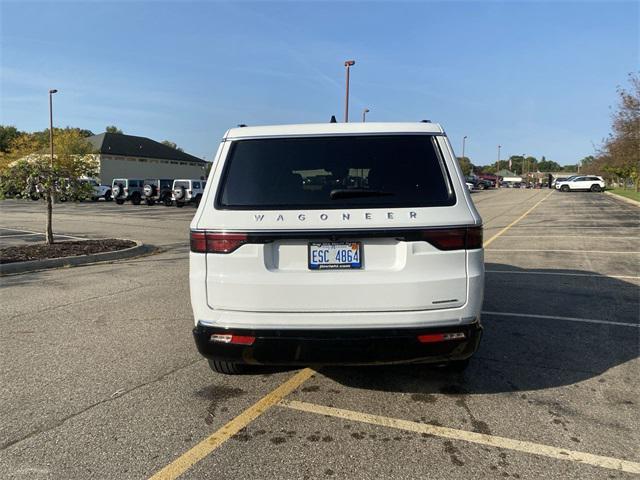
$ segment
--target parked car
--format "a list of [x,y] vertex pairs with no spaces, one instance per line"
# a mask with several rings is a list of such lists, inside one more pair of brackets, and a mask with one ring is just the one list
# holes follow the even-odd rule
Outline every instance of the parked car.
[[176,207],[183,208],[185,204],[192,203],[197,206],[199,205],[206,185],[206,181],[197,179],[177,179],[173,181],[172,192],[172,199],[175,203]]
[[130,200],[135,205],[140,205],[143,193],[143,180],[137,179],[119,178],[117,179],[113,179],[112,184],[112,196],[118,205],[122,205],[125,201]]
[[[420,362],[443,364],[461,371],[478,347],[481,335],[480,317],[484,280],[482,224],[443,129],[434,123],[331,123],[323,124],[233,128],[224,135],[218,167],[211,173],[202,201],[190,226],[190,287],[196,345],[214,371],[230,374],[241,372],[245,364],[350,364]],[[360,187],[337,183],[347,174],[361,176]]]
[[466,182],[466,185],[467,187],[470,192],[474,190],[475,188],[474,184],[470,182]]
[[569,180],[561,182],[557,182],[555,188],[563,192],[574,191],[585,191],[600,192],[605,189],[605,183],[602,177],[596,176],[578,176]]
[[554,187],[560,183],[568,181],[570,181],[573,179],[578,177],[578,175],[572,175],[574,176],[564,177],[558,177],[552,180],[552,186],[554,186]]
[[166,206],[172,206],[172,197],[173,179],[145,179],[143,183],[143,196],[145,201],[148,206],[151,206],[158,202],[162,203]]
[[106,201],[112,201],[112,190],[111,186],[107,185],[101,185],[96,179],[92,178],[85,178],[80,181],[89,183],[92,187],[92,194],[89,198],[93,201],[97,201],[102,198]]

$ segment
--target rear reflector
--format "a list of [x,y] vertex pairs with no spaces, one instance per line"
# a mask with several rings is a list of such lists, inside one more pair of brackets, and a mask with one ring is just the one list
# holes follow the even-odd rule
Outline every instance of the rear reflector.
[[231,334],[214,334],[209,338],[213,342],[232,344],[241,345],[251,345],[255,342],[255,337],[251,336],[243,336]]
[[422,239],[426,241],[441,250],[477,249],[482,248],[482,226],[475,227],[458,228],[440,229],[426,230],[422,231]]
[[450,333],[441,333],[420,335],[417,337],[420,343],[434,343],[447,341],[452,340],[460,340],[466,338],[465,333],[461,332],[454,332]]
[[247,243],[247,234],[211,232],[199,231],[190,231],[190,237],[191,251],[198,253],[230,253],[234,251],[242,245]]

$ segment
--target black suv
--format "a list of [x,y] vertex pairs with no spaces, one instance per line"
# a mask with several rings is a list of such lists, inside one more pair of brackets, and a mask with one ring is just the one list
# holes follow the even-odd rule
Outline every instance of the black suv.
[[164,203],[165,206],[172,206],[172,191],[173,179],[145,179],[144,181],[143,194],[146,204],[150,206],[155,204],[157,202]]

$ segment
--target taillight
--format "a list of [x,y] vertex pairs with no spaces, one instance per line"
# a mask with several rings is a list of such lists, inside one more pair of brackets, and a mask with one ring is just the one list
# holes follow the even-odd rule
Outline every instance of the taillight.
[[248,242],[247,234],[195,231],[191,231],[190,237],[191,251],[198,253],[220,253],[224,254],[233,252],[242,245]]
[[479,249],[483,247],[483,226],[477,226],[475,227],[467,227],[466,245],[466,249]]
[[255,336],[244,336],[232,334],[214,334],[210,336],[210,341],[219,343],[223,343],[241,345],[252,345],[255,341]]
[[466,338],[465,333],[461,332],[453,332],[451,333],[439,333],[419,335],[417,338],[420,343],[436,343],[453,340],[462,340]]
[[190,231],[190,248],[191,252],[202,253],[206,253],[206,236],[205,232],[200,232]]
[[425,230],[422,233],[422,239],[426,241],[441,250],[477,249],[482,248],[482,226],[477,227],[457,228]]

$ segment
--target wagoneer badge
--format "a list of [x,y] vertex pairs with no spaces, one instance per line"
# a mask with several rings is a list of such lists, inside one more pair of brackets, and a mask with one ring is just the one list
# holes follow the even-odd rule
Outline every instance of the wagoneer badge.
[[[342,221],[351,221],[357,215],[349,213],[323,213],[314,214],[320,221],[328,221],[331,217],[340,216]],[[275,213],[275,222],[282,221],[295,217],[296,220],[303,222],[307,220],[308,216],[302,213],[296,214],[287,214],[277,213]],[[394,212],[389,211],[385,213],[385,218],[389,220],[399,219],[401,216]],[[374,220],[372,212],[365,212],[357,216],[366,220]],[[411,220],[417,219],[417,212],[409,211],[403,216]],[[265,218],[265,214],[255,214],[253,219],[257,222],[262,222]]]

